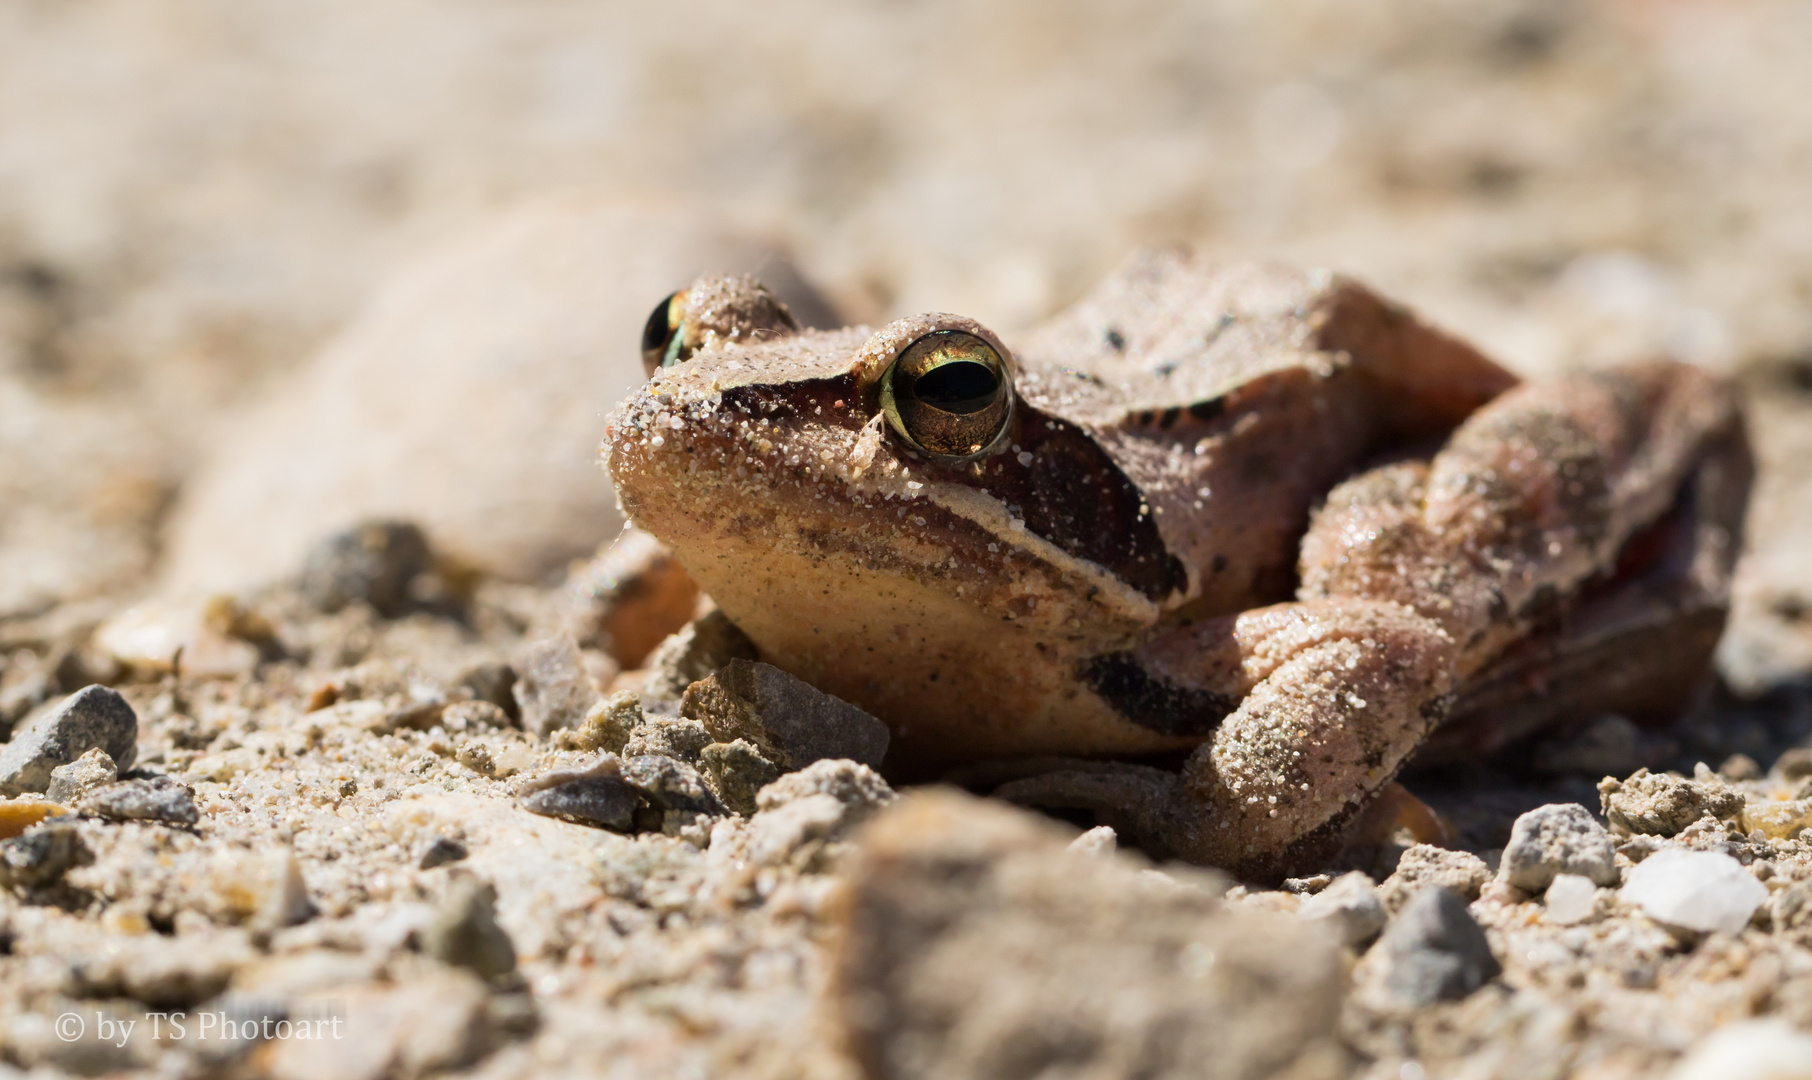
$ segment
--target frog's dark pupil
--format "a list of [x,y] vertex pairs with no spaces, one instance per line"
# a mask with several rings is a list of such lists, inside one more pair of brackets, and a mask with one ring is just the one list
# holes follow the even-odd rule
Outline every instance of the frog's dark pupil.
[[655,307],[645,324],[642,337],[641,348],[644,354],[652,352],[663,352],[674,330],[670,323],[670,306],[677,293],[673,293],[661,300]]
[[983,363],[966,360],[956,360],[938,366],[917,379],[910,387],[910,393],[921,402],[945,412],[962,415],[977,413],[991,406],[998,397],[1001,381],[995,370]]

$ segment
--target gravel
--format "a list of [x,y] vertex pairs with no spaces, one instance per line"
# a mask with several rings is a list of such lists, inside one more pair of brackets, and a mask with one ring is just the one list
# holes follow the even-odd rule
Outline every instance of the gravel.
[[403,613],[412,602],[410,586],[431,567],[433,557],[426,537],[419,527],[407,521],[368,521],[323,538],[310,550],[300,577],[299,590],[306,600],[324,612],[336,613],[355,601],[368,604],[381,615],[393,617]]
[[1550,804],[1528,812],[1517,818],[1501,858],[1499,874],[1509,884],[1534,895],[1543,894],[1558,874],[1581,875],[1597,885],[1616,886],[1620,875],[1615,864],[1615,845],[1609,833],[1584,807],[1577,804]]
[[1636,906],[1656,921],[1688,931],[1738,933],[1748,924],[1752,915],[1768,898],[1768,889],[1734,858],[1721,852],[1673,849],[1652,854],[1630,872],[1618,895],[1623,902]]
[[1562,926],[1573,925],[1590,921],[1598,912],[1599,889],[1592,879],[1577,874],[1559,873],[1554,876],[1544,894],[1543,920],[1547,923]]
[[1361,872],[1354,871],[1337,878],[1321,891],[1307,898],[1298,910],[1303,918],[1325,920],[1334,928],[1343,945],[1359,949],[1371,943],[1385,927],[1388,916],[1371,879]]
[[45,792],[55,768],[72,763],[90,750],[99,748],[121,768],[130,767],[135,759],[139,727],[137,713],[117,691],[100,685],[91,685],[71,695],[15,733],[0,751],[0,795],[15,796],[26,792]]
[[1397,912],[1368,956],[1365,977],[1372,981],[1376,993],[1396,1008],[1411,1009],[1466,997],[1502,972],[1484,931],[1468,912],[1466,902],[1453,890],[1439,886],[1422,889]]
[[601,697],[587,674],[579,648],[569,635],[532,642],[518,653],[512,666],[519,673],[514,692],[523,728],[533,734],[544,736],[557,729],[577,727]]
[[887,725],[865,712],[771,665],[736,658],[692,685],[683,693],[681,715],[700,721],[718,742],[745,740],[782,769],[796,769],[822,759],[844,759],[879,767],[889,744]]
[[53,769],[44,795],[49,801],[72,805],[94,789],[115,782],[118,778],[118,770],[112,758],[98,746],[89,750],[76,760]]

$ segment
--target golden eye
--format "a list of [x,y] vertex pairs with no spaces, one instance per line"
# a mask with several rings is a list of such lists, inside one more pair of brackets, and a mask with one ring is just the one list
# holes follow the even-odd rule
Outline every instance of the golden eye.
[[899,354],[884,374],[881,385],[881,406],[890,427],[911,446],[933,457],[959,460],[977,457],[993,449],[1004,438],[1013,410],[1013,396],[1006,365],[996,350],[980,337],[960,331],[938,331],[920,337]]
[[686,346],[684,329],[685,301],[684,293],[675,291],[655,306],[646,323],[642,335],[641,349],[645,370],[651,378],[659,369],[674,366],[690,357],[692,350]]

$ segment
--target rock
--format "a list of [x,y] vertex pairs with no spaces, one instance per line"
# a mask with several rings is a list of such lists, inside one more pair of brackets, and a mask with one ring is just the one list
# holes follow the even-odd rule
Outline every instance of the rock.
[[727,743],[710,743],[699,754],[700,767],[710,786],[724,804],[737,814],[750,815],[756,813],[758,792],[782,775],[781,768],[761,754],[754,745],[741,738]]
[[917,793],[880,815],[859,834],[851,855],[827,1005],[836,1032],[869,1077],[1143,1076],[1268,1077],[1340,1053],[1333,1047],[1343,979],[1334,943],[1318,929],[1275,913],[1229,908],[1208,887],[1146,880],[1130,857],[1095,860],[1070,857],[1064,829],[1027,813],[948,791]]
[[683,762],[659,755],[642,755],[623,759],[622,779],[638,791],[655,809],[689,815],[722,816],[726,809],[704,783],[697,771]]
[[535,814],[628,833],[634,828],[634,813],[642,801],[637,791],[622,778],[621,759],[607,753],[587,769],[551,772],[528,782],[519,789],[523,808]]
[[586,674],[578,646],[570,637],[561,636],[532,642],[521,650],[514,665],[520,676],[514,690],[524,730],[545,737],[555,730],[577,726],[601,697]]
[[1758,763],[1747,754],[1737,753],[1729,756],[1721,763],[1716,771],[1718,775],[1724,779],[1735,782],[1758,780],[1762,778],[1763,773]]
[[1812,881],[1801,880],[1793,882],[1772,895],[1771,906],[1771,921],[1775,932],[1789,936],[1803,945],[1812,946]]
[[455,754],[455,760],[480,775],[490,777],[496,773],[496,763],[488,747],[480,741],[468,741],[459,746]]
[[94,858],[73,823],[64,821],[48,823],[0,843],[0,887],[44,888],[56,884],[68,869],[92,864]]
[[1601,886],[1615,886],[1618,881],[1614,842],[1608,831],[1582,806],[1575,804],[1548,804],[1520,815],[1514,824],[1500,864],[1499,875],[1511,885],[1535,896],[1544,892],[1557,874],[1578,874]]
[[797,769],[821,759],[847,759],[878,768],[890,741],[887,725],[867,713],[769,664],[735,659],[685,690],[681,705],[682,715],[699,720],[719,743],[745,739],[783,769]]
[[627,691],[617,691],[591,707],[573,735],[573,742],[579,749],[622,754],[644,721],[640,702],[635,694]]
[[735,659],[755,661],[757,653],[753,643],[720,610],[714,609],[684,627],[658,646],[646,662],[650,674],[642,689],[645,696],[652,701],[678,700],[693,682],[702,679]]
[[149,820],[181,825],[195,825],[201,816],[194,802],[194,791],[189,786],[160,775],[147,780],[128,780],[101,787],[90,793],[78,806],[78,811],[117,821],[132,820]]
[[91,749],[100,748],[121,768],[129,768],[135,759],[138,723],[135,711],[115,690],[93,684],[69,696],[55,708],[39,716],[0,749],[0,795],[11,797],[27,792],[42,792],[48,787],[53,769],[74,761]]
[[694,617],[701,591],[660,540],[631,525],[604,552],[570,575],[566,590],[564,625],[584,647],[599,648],[627,669],[638,668],[665,639],[682,629]]
[[309,550],[298,581],[300,594],[319,611],[334,613],[357,601],[367,603],[383,617],[394,618],[411,606],[410,585],[431,567],[433,557],[427,538],[418,526],[408,521],[368,520],[323,537]]
[[498,707],[514,722],[519,719],[513,688],[517,681],[517,673],[509,664],[493,661],[484,661],[466,668],[455,677],[454,684],[455,690],[477,702],[487,702]]
[[1117,851],[1117,835],[1111,827],[1102,825],[1087,830],[1073,840],[1068,846],[1067,851],[1072,854],[1089,858],[1108,859]]
[[1812,776],[1812,748],[1804,747],[1793,747],[1782,752],[1775,762],[1772,770],[1782,783],[1792,785]]
[[500,979],[516,969],[516,953],[509,937],[495,921],[496,890],[491,884],[469,877],[460,877],[451,882],[433,917],[420,933],[423,953],[452,966],[463,967],[488,980]]
[[1543,921],[1554,925],[1573,925],[1590,921],[1597,913],[1598,889],[1593,879],[1574,873],[1560,873],[1555,875],[1547,887],[1544,897]]
[[1797,1031],[1785,1021],[1776,1019],[1735,1021],[1717,1029],[1698,1041],[1680,1060],[1669,1075],[1667,1080],[1812,1080],[1812,1035]]
[[1599,785],[1603,813],[1611,829],[1621,835],[1644,834],[1673,836],[1705,815],[1727,820],[1736,818],[1743,811],[1744,801],[1742,794],[1708,772],[1705,777],[1691,780],[1668,774],[1652,774],[1646,769],[1640,769],[1623,782],[1607,776]]
[[434,838],[423,850],[417,863],[419,869],[426,870],[464,860],[469,855],[466,846],[458,840],[443,836]]
[[183,676],[206,679],[239,677],[253,672],[262,657],[258,646],[224,632],[217,620],[208,620],[208,604],[168,599],[153,599],[135,605],[111,617],[98,627],[93,638],[94,646],[135,677],[148,680],[171,673],[179,653]]
[[119,775],[114,762],[99,746],[89,750],[73,762],[54,768],[44,795],[49,801],[61,803],[75,803],[92,790],[116,781]]
[[848,806],[866,809],[875,809],[892,803],[898,797],[884,779],[871,768],[849,760],[830,759],[816,762],[799,771],[786,775],[762,789],[757,795],[757,805],[762,810],[778,808],[791,801],[819,794],[829,794]]
[[1337,937],[1343,944],[1356,949],[1361,948],[1377,937],[1386,924],[1388,916],[1371,879],[1363,873],[1355,871],[1341,876],[1321,891],[1303,900],[1297,914],[1304,919],[1324,920],[1335,929]]
[[1364,961],[1368,996],[1399,1009],[1411,1009],[1466,997],[1502,971],[1483,932],[1468,910],[1465,899],[1446,887],[1432,887],[1419,890],[1396,914]]
[[1483,861],[1471,853],[1448,850],[1427,844],[1417,844],[1405,850],[1394,873],[1379,886],[1379,896],[1387,911],[1393,915],[1401,910],[1415,894],[1431,886],[1448,889],[1468,902],[1476,898],[1491,875]]
[[1735,934],[1747,926],[1753,913],[1768,897],[1768,889],[1731,856],[1719,852],[1673,849],[1653,853],[1629,872],[1619,893],[1620,900],[1637,906],[1656,921],[1678,929],[1700,933],[1719,931]]
[[373,517],[414,521],[433,537],[436,548],[497,576],[540,581],[593,551],[622,525],[610,484],[595,466],[600,415],[645,379],[636,345],[653,303],[699,273],[756,270],[782,295],[813,306],[814,298],[771,247],[714,222],[697,208],[561,198],[502,212],[456,245],[408,264],[344,330],[262,400],[236,410],[235,423],[208,444],[221,449],[185,483],[165,534],[165,585],[172,590],[233,588],[275,580],[294,571],[311,540]]
[[751,823],[748,841],[749,858],[758,866],[771,866],[783,863],[812,841],[832,839],[852,823],[851,808],[829,794],[818,794],[791,801],[775,809],[758,812]]
[[712,735],[702,723],[692,719],[658,717],[646,720],[635,728],[631,736],[624,742],[623,752],[626,757],[659,755],[690,763],[698,762],[703,751],[714,741]]
[[1760,800],[1746,803],[1739,819],[1741,829],[1746,835],[1759,831],[1765,838],[1788,840],[1798,837],[1802,830],[1812,826],[1812,798],[1796,798],[1783,800]]

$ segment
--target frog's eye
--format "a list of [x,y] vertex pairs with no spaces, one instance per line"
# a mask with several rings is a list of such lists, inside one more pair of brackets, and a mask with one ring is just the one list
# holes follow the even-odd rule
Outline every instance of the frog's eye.
[[1013,396],[1006,365],[996,350],[980,337],[960,331],[938,331],[920,337],[899,354],[884,374],[881,384],[881,406],[890,427],[911,446],[936,458],[968,459],[990,451],[1005,435],[1013,409]]
[[686,335],[684,331],[685,295],[675,291],[655,306],[644,327],[641,344],[642,356],[646,372],[652,377],[659,369],[673,366],[689,358],[691,351],[685,344]]

